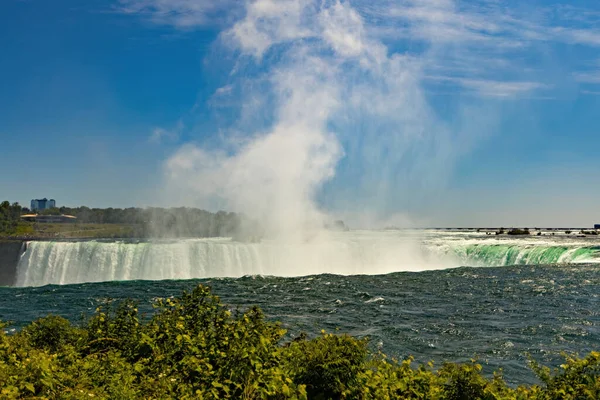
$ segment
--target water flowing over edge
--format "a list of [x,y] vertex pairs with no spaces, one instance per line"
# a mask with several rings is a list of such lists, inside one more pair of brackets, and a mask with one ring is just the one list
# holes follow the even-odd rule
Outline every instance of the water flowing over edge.
[[17,286],[34,286],[106,281],[184,279],[223,277],[239,277],[247,275],[299,276],[329,273],[344,275],[363,274],[381,274],[405,271],[420,271],[465,266],[492,266],[570,263],[600,263],[600,242],[568,239],[543,239],[523,238],[502,240],[466,234],[454,234],[430,232],[417,237],[411,234],[375,231],[336,232],[327,239],[294,243],[285,243],[266,240],[260,243],[246,243],[233,241],[229,238],[199,239],[148,242],[98,241],[66,242],[29,242],[17,266]]

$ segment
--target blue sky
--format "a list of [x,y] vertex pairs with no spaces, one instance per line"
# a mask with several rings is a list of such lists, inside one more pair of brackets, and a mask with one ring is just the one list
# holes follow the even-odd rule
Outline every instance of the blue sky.
[[587,225],[600,222],[600,7],[597,1],[407,0],[356,1],[264,0],[251,1],[161,0],[79,1],[6,0],[0,14],[0,169],[0,198],[27,204],[31,198],[53,197],[59,205],[114,206],[188,205],[262,213],[289,213],[289,207],[324,210],[359,224],[476,225]]

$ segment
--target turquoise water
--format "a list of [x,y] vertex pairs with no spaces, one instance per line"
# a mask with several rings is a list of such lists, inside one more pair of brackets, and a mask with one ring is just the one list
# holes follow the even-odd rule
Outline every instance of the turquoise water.
[[456,255],[467,263],[485,266],[520,265],[552,264],[561,263],[587,262],[594,261],[600,262],[600,246],[594,246],[574,247],[546,245],[539,246],[535,245],[505,244],[471,244],[464,246],[458,246],[453,250]]
[[[509,382],[536,381],[527,366],[527,354],[551,366],[561,364],[560,351],[585,353],[600,348],[600,265],[585,264],[465,268],[372,275],[345,276],[324,274],[312,276],[287,278],[258,276],[214,279],[145,281],[120,281],[18,288],[0,288],[0,319],[13,321],[12,329],[17,329],[32,320],[49,313],[62,315],[75,322],[109,299],[133,298],[139,301],[142,312],[152,313],[151,302],[153,298],[175,295],[200,283],[207,284],[232,308],[260,305],[271,319],[282,321],[290,338],[303,331],[315,336],[322,329],[370,337],[373,348],[380,348],[390,355],[401,358],[412,355],[420,362],[465,361],[475,357],[483,364],[487,373],[502,367]],[[539,257],[533,250],[530,257]]]

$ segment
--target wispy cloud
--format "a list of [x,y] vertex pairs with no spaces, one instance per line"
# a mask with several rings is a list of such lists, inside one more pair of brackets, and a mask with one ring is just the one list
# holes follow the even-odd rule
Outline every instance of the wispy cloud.
[[574,73],[574,78],[579,82],[583,83],[600,84],[600,69],[595,71],[581,72]]
[[402,42],[409,51],[422,51],[427,48],[432,49],[434,56],[425,68],[429,74],[439,76],[439,82],[452,82],[468,91],[476,90],[483,96],[510,97],[548,89],[548,84],[539,70],[542,65],[536,64],[536,54],[544,58],[549,46],[563,44],[600,47],[600,13],[596,10],[556,6],[552,8],[533,7],[518,9],[508,7],[504,1],[474,1],[462,2],[450,0],[401,0],[367,3],[361,2],[359,6],[364,15],[370,17],[384,40]]
[[551,31],[554,35],[554,39],[557,41],[561,41],[566,43],[573,44],[586,45],[596,47],[600,47],[600,29],[583,29],[559,27],[551,28]]
[[231,10],[242,4],[241,0],[221,0],[217,1],[209,0],[119,0],[119,5],[116,10],[126,14],[136,14],[144,17],[157,24],[171,25],[183,29],[188,29],[198,27],[219,25],[226,19],[225,15]]
[[[428,74],[445,76],[467,91],[476,92],[484,96],[510,97],[547,89],[548,85],[538,71],[532,71],[532,61],[527,59],[538,52],[543,55],[545,45],[562,44],[600,47],[600,11],[596,8],[579,8],[566,4],[542,7],[527,6],[519,8],[509,7],[504,0],[475,0],[464,2],[453,0],[384,0],[375,1],[357,0],[352,2],[352,7],[363,20],[361,38],[374,37],[387,44],[394,43],[408,53],[418,53]],[[340,34],[310,19],[317,4],[309,0],[224,0],[220,1],[202,0],[120,0],[120,11],[131,14],[138,14],[160,24],[167,24],[182,29],[219,25],[226,21],[232,29],[227,30],[228,41],[235,37],[243,51],[250,49],[259,57],[275,44],[300,39],[311,40],[322,33],[330,35],[333,41]],[[356,51],[359,43],[337,42],[348,51]],[[256,23],[262,18],[269,23]],[[335,4],[334,0],[323,4]]]
[[531,92],[540,89],[547,89],[552,86],[537,82],[517,81],[501,81],[481,79],[475,79],[462,77],[440,76],[427,76],[426,78],[433,81],[452,83],[461,85],[465,88],[473,90],[483,96],[500,97],[513,97],[518,95]]
[[229,84],[219,88],[215,91],[215,95],[218,96],[223,96],[228,94],[232,92],[233,86]]
[[151,134],[148,139],[150,143],[160,144],[168,141],[173,142],[178,140],[184,128],[184,123],[180,120],[172,129],[166,129],[161,127],[157,127],[153,129]]

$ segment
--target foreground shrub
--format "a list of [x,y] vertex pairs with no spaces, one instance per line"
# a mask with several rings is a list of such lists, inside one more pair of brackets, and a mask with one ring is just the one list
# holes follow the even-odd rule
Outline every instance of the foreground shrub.
[[140,318],[135,302],[127,301],[98,308],[93,316],[77,327],[61,317],[49,316],[35,321],[14,335],[5,334],[6,324],[0,324],[0,399],[34,398],[59,399],[169,399],[448,399],[600,399],[600,353],[593,352],[583,359],[569,357],[559,370],[552,371],[534,363],[533,367],[543,385],[508,387],[499,374],[490,379],[481,374],[481,366],[475,363],[461,365],[449,363],[436,370],[432,364],[414,367],[412,358],[399,362],[368,351],[367,340],[325,333],[311,340],[302,335],[292,342],[283,343],[284,331],[279,324],[266,321],[262,311],[255,307],[243,312],[229,312],[205,286],[198,287],[174,299],[159,299],[155,303],[156,312],[147,320]]
[[566,362],[557,370],[551,372],[549,368],[533,363],[533,368],[546,387],[543,392],[543,397],[536,397],[547,399],[563,399],[567,400],[576,399],[600,399],[600,352],[592,352],[582,359],[566,356]]
[[307,393],[311,399],[320,399],[341,398],[346,393],[360,386],[360,376],[364,372],[368,353],[366,340],[358,340],[346,335],[338,336],[331,334],[327,334],[323,332],[323,336],[310,341],[302,340],[292,342],[287,349],[283,352],[284,366],[285,373],[295,382],[306,386]]

